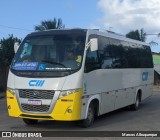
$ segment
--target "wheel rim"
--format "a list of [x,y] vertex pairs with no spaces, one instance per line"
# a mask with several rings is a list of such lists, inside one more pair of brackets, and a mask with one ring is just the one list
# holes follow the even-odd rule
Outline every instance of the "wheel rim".
[[87,118],[88,122],[91,122],[93,118],[93,112],[91,108],[89,108]]
[[137,97],[136,103],[136,107],[139,107],[139,98]]

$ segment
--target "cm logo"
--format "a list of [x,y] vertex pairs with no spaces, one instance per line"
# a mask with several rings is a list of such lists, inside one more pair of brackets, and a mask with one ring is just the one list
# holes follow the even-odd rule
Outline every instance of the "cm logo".
[[46,80],[30,80],[29,82],[29,86],[33,86],[42,87],[45,81]]

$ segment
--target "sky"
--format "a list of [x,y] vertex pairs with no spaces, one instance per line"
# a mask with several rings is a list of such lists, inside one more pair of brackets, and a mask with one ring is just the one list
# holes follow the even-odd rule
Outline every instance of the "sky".
[[[34,31],[34,26],[39,25],[42,20],[49,20],[55,18],[61,18],[66,28],[96,28],[110,30],[124,35],[130,31],[143,28],[147,34],[158,34],[160,31],[160,0],[60,0],[56,1],[52,0],[41,0],[37,1],[33,0],[13,0],[15,1],[7,0],[0,0],[0,40],[4,37],[8,37],[8,34],[12,34],[17,37],[23,38],[29,33]],[[157,35],[147,35],[147,43],[152,41],[160,43],[160,38],[157,37]],[[152,45],[152,50],[155,51],[160,52],[160,47],[157,45]]]

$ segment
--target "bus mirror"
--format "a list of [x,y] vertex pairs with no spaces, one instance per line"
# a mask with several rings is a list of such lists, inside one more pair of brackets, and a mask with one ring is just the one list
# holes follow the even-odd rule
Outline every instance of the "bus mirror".
[[94,38],[90,40],[90,45],[91,51],[97,51],[98,49],[98,39],[96,38]]
[[20,44],[18,43],[20,42],[15,42],[14,45],[14,52],[16,53],[18,49]]

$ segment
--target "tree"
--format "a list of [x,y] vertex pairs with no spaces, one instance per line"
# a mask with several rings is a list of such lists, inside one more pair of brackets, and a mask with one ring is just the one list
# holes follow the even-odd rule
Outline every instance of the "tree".
[[58,18],[58,21],[55,17],[53,20],[46,20],[42,21],[40,25],[35,26],[35,30],[37,31],[41,31],[51,29],[60,29],[65,27],[66,26],[62,23],[62,19]]
[[146,33],[145,33],[143,28],[141,29],[140,30],[140,41],[145,42],[146,38]]
[[13,36],[14,35],[9,35],[9,36],[8,38],[4,38],[0,40],[1,47],[0,52],[0,62],[4,64],[5,65],[9,66],[11,63],[15,53],[14,52],[14,43],[17,42],[21,43],[21,39],[18,38]]
[[130,32],[126,34],[126,37],[137,40],[144,42],[145,42],[146,37],[146,33],[144,32],[143,28],[139,31],[140,30],[130,31]]

